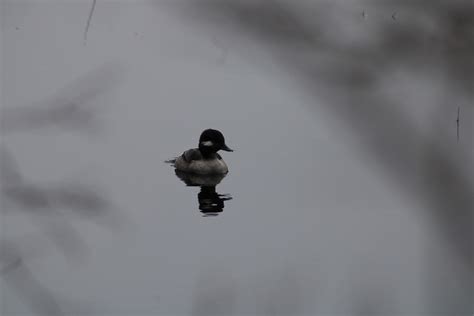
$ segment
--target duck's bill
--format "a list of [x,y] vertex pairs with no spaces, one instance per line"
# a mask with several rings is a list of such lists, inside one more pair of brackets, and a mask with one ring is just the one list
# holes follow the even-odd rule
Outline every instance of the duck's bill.
[[224,144],[221,149],[225,151],[232,152],[234,151],[226,145]]

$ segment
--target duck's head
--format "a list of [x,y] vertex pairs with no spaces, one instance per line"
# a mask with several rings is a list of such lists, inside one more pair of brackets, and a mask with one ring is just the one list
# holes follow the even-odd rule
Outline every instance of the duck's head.
[[199,150],[204,153],[215,153],[220,150],[228,151],[229,152],[234,151],[225,144],[225,140],[223,135],[220,131],[212,129],[207,129],[202,132],[199,141]]

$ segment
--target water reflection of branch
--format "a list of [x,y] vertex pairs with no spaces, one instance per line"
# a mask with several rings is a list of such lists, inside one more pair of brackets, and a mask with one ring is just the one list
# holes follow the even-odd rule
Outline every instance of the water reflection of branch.
[[[110,205],[96,192],[90,192],[85,189],[76,189],[72,186],[64,186],[46,188],[30,183],[22,176],[17,168],[17,163],[4,145],[0,150],[0,179],[2,203],[2,214],[7,210],[18,210],[24,212],[34,225],[40,226],[41,230],[63,255],[72,262],[85,259],[87,247],[81,236],[68,220],[67,215],[60,210],[68,209],[74,212],[79,212],[81,217],[101,217]],[[25,302],[35,312],[41,315],[62,315],[58,304],[51,291],[40,283],[33,273],[26,265],[25,257],[29,258],[32,254],[25,252],[33,248],[26,246],[22,251],[20,246],[26,242],[20,243],[8,242],[3,235],[0,246],[0,265],[2,276],[10,288],[14,289]],[[46,251],[44,243],[35,243],[34,252]],[[37,240],[39,236],[29,236],[33,238]]]
[[34,129],[49,127],[57,127],[70,130],[91,132],[95,131],[100,127],[96,123],[97,111],[102,108],[94,101],[102,94],[109,90],[118,82],[120,69],[116,64],[110,64],[98,68],[80,77],[57,91],[53,96],[37,101],[30,105],[11,107],[2,107],[0,110],[0,125],[3,134],[7,134],[30,131]]
[[[81,235],[70,221],[70,215],[76,215],[88,220],[111,219],[111,204],[98,188],[84,185],[73,179],[65,180],[55,183],[35,183],[22,174],[17,160],[4,143],[0,145],[0,192],[2,224],[0,242],[0,267],[5,284],[16,291],[21,299],[35,312],[42,315],[62,315],[57,301],[50,290],[46,288],[27,266],[31,258],[46,251],[48,244],[40,238],[42,234],[71,262],[82,260],[86,257],[87,246]],[[117,82],[119,68],[115,65],[108,65],[90,72],[59,91],[52,97],[29,106],[8,108],[1,108],[1,125],[3,136],[13,133],[30,131],[32,129],[54,126],[62,128],[89,132],[99,126],[92,124],[98,107],[91,107],[93,99],[103,93]],[[20,242],[10,240],[5,233],[4,214],[8,212],[22,212],[34,225],[39,227],[41,235],[37,233]]]
[[8,270],[4,271],[3,276],[2,276],[6,283],[11,288],[15,290],[20,296],[32,309],[36,313],[40,315],[50,316],[63,315],[63,314],[57,301],[52,292],[46,287],[41,284],[31,271],[19,257],[15,262],[8,266]]

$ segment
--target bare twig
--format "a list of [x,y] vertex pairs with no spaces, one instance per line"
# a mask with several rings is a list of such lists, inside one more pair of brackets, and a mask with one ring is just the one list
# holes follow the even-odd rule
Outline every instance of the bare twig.
[[87,43],[87,39],[88,31],[90,27],[91,22],[95,8],[96,4],[96,0],[92,0],[92,4],[88,18],[85,29],[84,34],[84,45],[88,44]]
[[460,119],[460,108],[458,105],[457,117],[456,121],[457,127],[457,142],[459,142],[459,135]]

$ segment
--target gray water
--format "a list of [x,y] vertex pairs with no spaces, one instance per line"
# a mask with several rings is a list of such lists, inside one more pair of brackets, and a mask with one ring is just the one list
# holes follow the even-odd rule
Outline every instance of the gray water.
[[[84,32],[93,1],[3,1],[1,5],[1,220],[0,269],[0,315],[472,315],[474,297],[472,273],[472,131],[473,37],[471,1],[216,1],[96,1],[86,39]],[[222,154],[231,172],[215,187],[225,207],[215,216],[204,216],[199,207],[199,187],[186,186],[165,161],[196,145],[200,132],[207,128],[220,129],[234,152]]]

